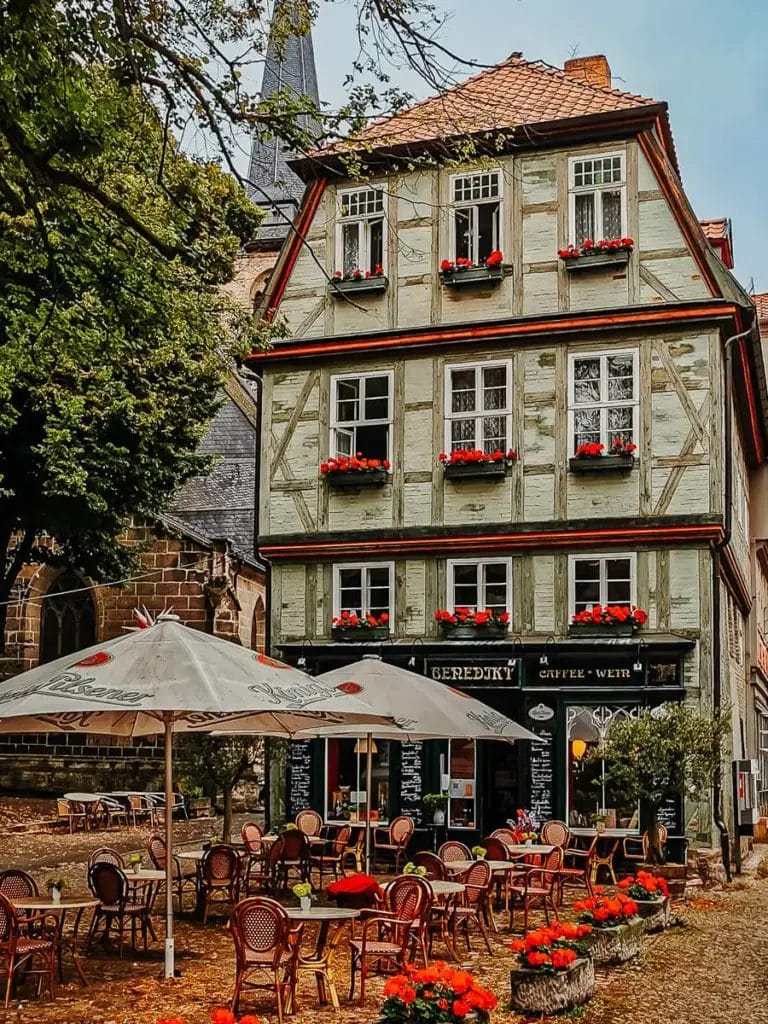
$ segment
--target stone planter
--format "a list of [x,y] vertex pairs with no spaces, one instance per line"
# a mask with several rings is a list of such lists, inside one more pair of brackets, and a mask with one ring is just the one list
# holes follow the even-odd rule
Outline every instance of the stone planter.
[[333,280],[329,285],[329,291],[331,295],[337,298],[350,294],[354,295],[384,293],[388,286],[388,278],[382,274],[367,278],[342,280]]
[[671,913],[671,905],[668,897],[661,900],[634,900],[638,907],[638,914],[643,921],[644,931],[648,933],[661,931],[669,925]]
[[503,459],[493,462],[469,462],[461,464],[444,464],[444,475],[446,479],[457,480],[483,478],[497,481],[505,478],[507,471],[507,460]]
[[388,626],[378,626],[374,627],[359,627],[344,629],[342,628],[332,627],[331,632],[331,638],[333,641],[350,643],[361,642],[384,641],[389,639],[390,633]]
[[190,818],[208,817],[213,815],[211,800],[207,797],[194,797],[187,799],[187,807]]
[[645,930],[643,919],[636,917],[624,924],[608,928],[594,928],[588,939],[590,953],[595,965],[604,966],[626,962],[636,956],[640,950],[642,937]]
[[568,272],[598,268],[627,266],[632,250],[624,249],[604,253],[600,252],[593,255],[583,255],[576,258],[568,258],[562,260]]
[[580,475],[603,473],[629,473],[635,465],[636,460],[634,454],[610,455],[603,454],[596,456],[570,457],[569,462],[569,472]]
[[492,267],[477,267],[465,270],[442,271],[439,275],[444,286],[452,288],[494,286],[498,285],[504,277],[504,271],[502,265]]
[[572,623],[569,627],[569,636],[573,638],[604,638],[619,637],[623,638],[632,637],[638,627],[629,622],[624,623],[607,624],[593,623]]
[[511,972],[511,1007],[519,1013],[530,1014],[550,1014],[565,1010],[587,1002],[594,993],[595,979],[594,964],[590,958],[579,958],[568,969],[554,973],[547,973],[523,969]]
[[442,637],[447,640],[458,641],[499,640],[506,638],[507,633],[507,626],[503,624],[495,624],[483,626],[478,626],[463,624],[441,626]]
[[384,486],[392,477],[386,469],[380,469],[337,471],[329,472],[323,475],[329,487],[338,490],[348,490],[364,488],[376,488]]

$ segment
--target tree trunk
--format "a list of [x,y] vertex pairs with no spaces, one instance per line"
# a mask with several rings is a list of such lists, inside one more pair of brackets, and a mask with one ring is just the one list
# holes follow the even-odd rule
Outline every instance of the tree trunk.
[[223,842],[228,845],[231,841],[231,837],[233,816],[233,786],[223,786],[224,813],[223,814]]

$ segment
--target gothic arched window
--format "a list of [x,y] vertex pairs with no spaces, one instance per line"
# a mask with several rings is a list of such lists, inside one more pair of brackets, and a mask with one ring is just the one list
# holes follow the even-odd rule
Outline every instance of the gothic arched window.
[[92,645],[96,643],[96,624],[94,603],[89,591],[84,589],[83,579],[68,569],[56,578],[42,603],[40,649],[40,663],[46,663]]

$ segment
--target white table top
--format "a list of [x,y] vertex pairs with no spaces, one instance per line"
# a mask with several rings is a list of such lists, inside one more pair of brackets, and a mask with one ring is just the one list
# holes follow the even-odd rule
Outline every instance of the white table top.
[[79,803],[94,803],[101,800],[101,795],[93,793],[81,792],[70,792],[64,794],[63,799]]
[[174,855],[181,860],[187,860],[200,861],[207,851],[200,849],[192,850],[174,852]]
[[583,838],[594,838],[595,836],[609,838],[622,838],[628,836],[633,836],[639,838],[638,833],[632,830],[624,829],[611,829],[607,828],[599,831],[591,827],[572,827],[570,830],[571,834]]
[[435,879],[428,882],[435,895],[441,896],[446,895],[454,895],[465,891],[466,886],[462,883],[446,880]]
[[44,910],[48,912],[63,912],[70,909],[85,909],[98,906],[100,901],[90,898],[62,898],[59,903],[54,903],[50,897],[30,897],[10,900],[18,910]]
[[133,880],[144,881],[160,881],[165,880],[167,872],[157,869],[142,868],[137,872],[129,866],[125,870],[125,874],[129,881]]
[[316,921],[349,920],[360,917],[361,913],[359,909],[326,906],[322,907],[314,907],[304,911],[299,907],[285,907],[288,917],[293,920]]
[[[519,869],[519,863],[515,861],[485,860],[492,871],[509,871]],[[448,871],[455,872],[462,872],[467,870],[477,864],[478,860],[458,860],[445,863]]]
[[540,844],[542,845],[510,844],[505,844],[508,851],[515,856],[523,856],[537,854],[545,855],[553,851],[556,848],[552,845]]

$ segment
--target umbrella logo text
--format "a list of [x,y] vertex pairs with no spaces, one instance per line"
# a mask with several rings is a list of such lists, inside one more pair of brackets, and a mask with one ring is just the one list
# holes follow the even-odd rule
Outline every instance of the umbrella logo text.
[[81,701],[85,700],[101,704],[110,704],[114,706],[136,706],[147,698],[148,694],[98,684],[94,677],[84,677],[72,670],[60,674],[46,681],[0,694],[0,704],[5,704],[28,697],[34,694],[39,694]]
[[328,699],[331,693],[327,686],[314,683],[310,677],[306,677],[308,681],[276,686],[266,683],[253,683],[248,687],[252,692],[260,694],[276,707],[292,710],[299,710],[315,703]]

